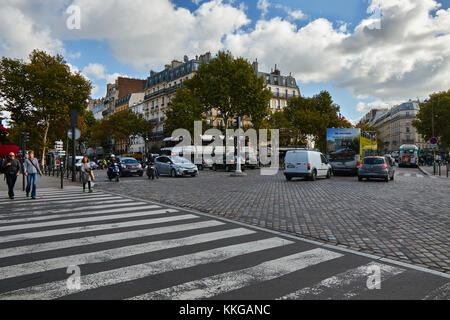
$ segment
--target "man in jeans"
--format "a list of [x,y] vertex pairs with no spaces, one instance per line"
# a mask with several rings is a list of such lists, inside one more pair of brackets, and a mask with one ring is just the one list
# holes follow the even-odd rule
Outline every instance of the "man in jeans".
[[39,165],[38,160],[34,157],[34,153],[35,152],[31,151],[28,154],[28,158],[25,160],[24,165],[24,173],[27,178],[27,182],[26,193],[28,199],[30,196],[30,189],[31,191],[31,195],[32,199],[36,199],[37,176],[37,174],[42,175]]
[[10,199],[14,199],[14,187],[20,172],[21,168],[20,162],[15,158],[15,154],[12,152],[8,155],[8,159],[3,162],[2,167],[2,171],[5,175],[8,187],[8,191],[9,197]]

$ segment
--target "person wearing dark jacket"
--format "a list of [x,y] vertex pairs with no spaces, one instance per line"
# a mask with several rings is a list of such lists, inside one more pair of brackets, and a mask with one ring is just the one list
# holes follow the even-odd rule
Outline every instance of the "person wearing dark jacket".
[[14,187],[21,170],[21,165],[19,161],[15,158],[15,154],[11,152],[9,155],[8,159],[3,162],[2,167],[2,172],[4,172],[7,181],[9,198],[14,200]]

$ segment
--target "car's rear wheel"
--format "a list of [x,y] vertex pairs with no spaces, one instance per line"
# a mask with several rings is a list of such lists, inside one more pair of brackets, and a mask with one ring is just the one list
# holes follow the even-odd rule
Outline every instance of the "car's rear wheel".
[[326,178],[329,179],[331,178],[331,172],[332,171],[328,170]]
[[317,171],[315,170],[313,170],[311,178],[311,181],[316,181],[317,177]]
[[171,172],[171,177],[175,178],[176,176],[177,178],[176,172],[173,168]]

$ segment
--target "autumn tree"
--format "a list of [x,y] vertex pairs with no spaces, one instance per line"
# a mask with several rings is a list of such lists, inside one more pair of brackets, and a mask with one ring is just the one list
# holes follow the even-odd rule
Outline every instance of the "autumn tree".
[[434,114],[434,136],[439,138],[443,148],[447,149],[450,148],[450,90],[443,92],[432,94],[427,101],[420,103],[420,109],[416,117],[417,119],[412,124],[425,139],[427,141],[433,137],[432,122],[432,117]]

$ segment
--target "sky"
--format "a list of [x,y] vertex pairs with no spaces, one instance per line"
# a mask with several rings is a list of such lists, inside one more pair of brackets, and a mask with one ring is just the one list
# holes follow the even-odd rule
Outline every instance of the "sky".
[[159,71],[173,59],[181,60],[185,54],[191,58],[209,51],[214,54],[221,50],[230,50],[234,56],[240,56],[252,61],[257,58],[262,71],[270,71],[276,64],[283,74],[293,73],[303,96],[312,96],[323,90],[328,90],[346,118],[355,122],[373,107],[389,107],[410,99],[426,99],[431,93],[450,89],[450,0],[187,0],[0,0],[0,56],[24,59],[36,48],[55,54],[61,53],[74,71],[79,71],[94,84],[93,98],[105,96],[106,84],[112,82],[118,75],[145,79],[151,70]]

